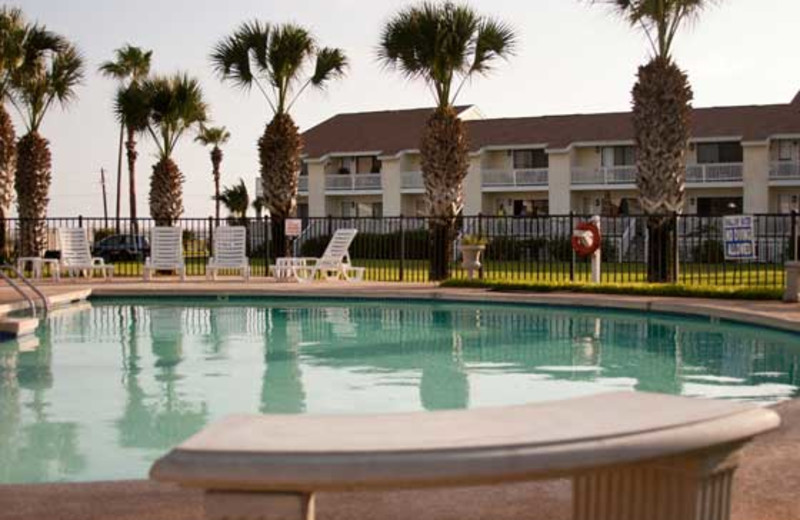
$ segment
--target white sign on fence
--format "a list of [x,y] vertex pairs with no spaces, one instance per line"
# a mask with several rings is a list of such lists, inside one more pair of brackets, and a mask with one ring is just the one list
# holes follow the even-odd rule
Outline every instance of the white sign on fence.
[[299,237],[302,233],[302,219],[285,219],[285,233],[287,237]]
[[724,256],[726,260],[755,260],[756,256],[754,222],[754,218],[749,215],[736,215],[732,216],[723,216],[723,223]]

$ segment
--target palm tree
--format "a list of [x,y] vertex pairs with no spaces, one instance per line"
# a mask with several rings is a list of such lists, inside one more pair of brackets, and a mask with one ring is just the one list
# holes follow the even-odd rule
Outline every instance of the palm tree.
[[463,182],[468,170],[468,148],[466,132],[453,106],[465,83],[477,75],[486,74],[492,70],[492,63],[499,58],[507,58],[513,53],[516,41],[515,31],[506,24],[478,14],[469,6],[448,2],[442,3],[427,2],[400,10],[388,21],[383,29],[378,52],[379,58],[386,66],[397,70],[410,79],[422,79],[435,95],[436,107],[427,122],[421,137],[422,170],[431,216],[431,229],[432,253],[430,277],[433,281],[448,278],[452,242],[455,237],[456,218],[463,206]]
[[64,107],[76,97],[76,89],[83,79],[84,61],[77,48],[62,36],[50,32],[40,25],[29,28],[30,34],[25,42],[23,63],[12,81],[15,101],[20,106],[20,113],[26,128],[26,134],[17,142],[17,174],[15,180],[19,216],[21,220],[21,256],[38,256],[46,246],[46,217],[52,171],[51,156],[48,141],[38,133],[44,117],[56,102]]
[[136,135],[146,132],[148,121],[150,104],[149,93],[138,83],[131,83],[130,85],[118,88],[115,98],[114,110],[118,119],[123,127],[127,130],[127,139],[125,143],[129,177],[129,183],[131,234],[138,235],[137,206],[137,194],[135,182],[135,166],[138,155],[136,148]]
[[[665,215],[681,213],[685,199],[685,155],[691,133],[691,104],[693,93],[687,76],[675,63],[671,54],[673,42],[683,23],[695,17],[715,0],[606,0],[628,23],[643,30],[649,41],[653,54],[652,59],[638,70],[638,80],[632,91],[633,103],[633,122],[637,149],[638,187],[642,209],[648,216],[648,281],[653,282],[673,282],[678,268],[671,235],[677,232],[674,225],[675,219]],[[671,261],[676,269],[669,269]]]
[[252,202],[252,206],[255,212],[257,220],[260,220],[266,207],[266,202],[263,195],[255,198]]
[[[121,210],[122,158],[124,132],[127,128],[127,140],[125,144],[129,171],[129,193],[130,215],[133,232],[136,233],[137,223],[135,176],[135,162],[137,157],[135,135],[143,130],[141,126],[136,124],[141,120],[121,112],[121,109],[136,109],[131,103],[138,92],[123,94],[125,90],[137,86],[149,75],[152,56],[152,52],[128,44],[114,51],[115,60],[104,62],[99,68],[101,73],[120,82],[116,97],[115,112],[120,123],[118,158],[116,214],[116,226],[119,233]],[[128,96],[127,101],[120,98]],[[121,100],[126,103],[121,106]]]
[[149,101],[148,119],[146,127],[158,149],[159,160],[153,168],[150,185],[149,202],[151,216],[159,226],[169,226],[183,214],[182,191],[183,175],[172,157],[175,148],[181,137],[193,127],[207,121],[207,107],[204,101],[199,82],[185,74],[180,73],[170,77],[156,77],[145,80],[141,85]]
[[217,202],[224,204],[231,216],[232,221],[238,220],[244,222],[250,202],[249,194],[243,179],[240,179],[239,183],[229,187],[224,187],[221,194],[215,198]]
[[245,24],[215,46],[211,56],[212,64],[220,77],[248,90],[255,86],[264,97],[274,116],[259,141],[259,156],[262,181],[265,189],[265,200],[272,217],[274,251],[277,256],[288,255],[288,243],[285,236],[284,220],[295,215],[302,139],[290,114],[291,107],[309,86],[322,89],[332,80],[343,76],[348,63],[343,51],[335,48],[319,47],[308,29],[293,24],[275,25],[255,21]]
[[220,147],[228,142],[231,136],[230,132],[227,131],[225,127],[210,127],[202,126],[200,131],[195,140],[205,146],[211,146],[213,147],[210,153],[215,190],[214,192],[215,210],[215,217],[217,222],[219,222],[220,216],[220,167],[223,157],[223,153]]
[[0,10],[0,254],[7,257],[6,230],[6,219],[11,209],[14,191],[14,181],[16,166],[16,135],[12,120],[5,107],[7,100],[13,103],[12,92],[12,81],[23,62],[23,51],[26,40],[31,33],[31,28],[25,21],[23,13],[20,9],[3,6]]

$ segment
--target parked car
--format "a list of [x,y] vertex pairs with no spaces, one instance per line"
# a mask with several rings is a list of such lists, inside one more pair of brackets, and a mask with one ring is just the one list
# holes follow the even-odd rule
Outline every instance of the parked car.
[[110,262],[132,260],[143,260],[150,252],[150,247],[146,238],[142,236],[126,235],[112,235],[97,241],[94,245],[92,253],[94,256],[103,258],[106,262]]

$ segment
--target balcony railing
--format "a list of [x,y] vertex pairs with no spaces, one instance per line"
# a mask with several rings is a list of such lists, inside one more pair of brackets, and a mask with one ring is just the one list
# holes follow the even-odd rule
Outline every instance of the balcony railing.
[[637,170],[635,166],[614,166],[612,167],[588,168],[573,168],[572,173],[572,184],[635,184],[637,174]]
[[336,175],[326,175],[325,181],[326,185],[326,191],[372,191],[381,190],[382,185],[381,180],[381,174],[351,174],[347,175],[340,174]]
[[308,193],[309,179],[307,175],[302,175],[298,177],[298,191],[301,192]]
[[422,173],[418,171],[414,171],[412,172],[403,172],[401,180],[401,189],[406,190],[424,190],[424,183]]
[[705,183],[728,182],[735,182],[742,181],[743,177],[743,167],[742,163],[721,163],[717,164],[696,164],[687,166],[686,183]]
[[544,168],[539,169],[496,170],[484,171],[482,175],[482,184],[483,188],[512,187],[548,186],[548,169]]
[[778,180],[796,180],[800,181],[800,162],[772,162],[770,169],[770,178]]

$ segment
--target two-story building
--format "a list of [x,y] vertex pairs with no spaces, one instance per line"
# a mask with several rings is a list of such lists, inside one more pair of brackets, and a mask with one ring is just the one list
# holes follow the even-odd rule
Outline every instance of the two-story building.
[[[637,213],[636,158],[630,112],[495,119],[486,119],[474,106],[457,108],[466,127],[470,144],[470,169],[464,183],[465,215],[487,214],[518,215],[584,213]],[[414,216],[426,214],[418,145],[420,133],[431,109],[339,114],[304,132],[304,163],[300,181],[299,211],[301,216]],[[787,213],[800,208],[800,93],[790,104],[704,108],[693,110],[692,135],[687,153],[687,214],[714,215],[730,213]]]

